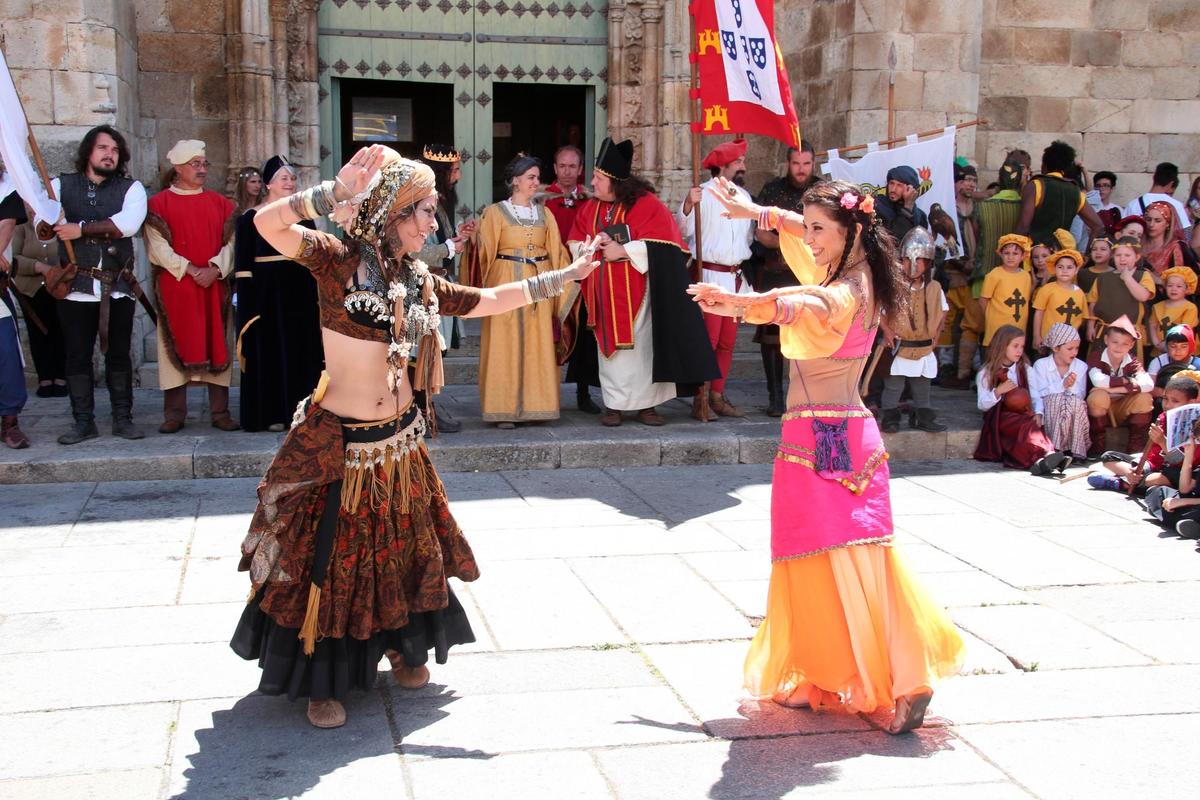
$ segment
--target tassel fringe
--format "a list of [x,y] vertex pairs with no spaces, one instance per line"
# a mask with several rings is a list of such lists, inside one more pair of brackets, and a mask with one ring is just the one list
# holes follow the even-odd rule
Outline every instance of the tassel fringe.
[[322,591],[320,587],[314,584],[310,584],[309,593],[304,621],[298,635],[303,644],[303,651],[306,656],[311,656],[315,649],[316,640],[320,637],[318,621],[320,602]]

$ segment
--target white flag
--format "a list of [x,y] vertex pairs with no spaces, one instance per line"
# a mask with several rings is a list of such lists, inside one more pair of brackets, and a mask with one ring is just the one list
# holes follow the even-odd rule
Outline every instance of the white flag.
[[33,210],[38,219],[54,224],[61,218],[61,204],[49,199],[46,188],[26,152],[29,131],[26,118],[3,51],[0,51],[0,156],[3,160],[7,175],[19,195]]
[[867,193],[886,191],[886,175],[893,167],[907,165],[917,171],[920,182],[917,206],[927,213],[935,202],[955,221],[958,243],[963,241],[958,229],[954,181],[955,129],[949,126],[941,137],[908,144],[898,148],[873,150],[859,160],[851,162],[832,154],[823,169],[833,180],[844,180],[858,185]]

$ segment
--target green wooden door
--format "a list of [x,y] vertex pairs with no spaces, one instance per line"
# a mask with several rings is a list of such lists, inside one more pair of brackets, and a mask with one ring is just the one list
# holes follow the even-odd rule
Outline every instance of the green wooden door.
[[[324,0],[319,11],[319,95],[322,174],[329,178],[350,154],[351,142],[342,141],[352,125],[358,142],[380,124],[380,139],[392,135],[413,137],[411,141],[397,140],[397,146],[413,156],[425,142],[416,140],[426,117],[448,120],[454,145],[464,153],[463,176],[458,188],[460,216],[476,213],[493,200],[502,164],[496,163],[532,139],[543,144],[538,154],[549,160],[548,141],[578,143],[588,164],[606,131],[607,65],[607,6],[596,0],[523,1],[452,0]],[[391,90],[413,84],[437,84],[432,94],[409,90],[417,99],[408,102],[379,100],[379,114],[372,103],[347,104],[345,95],[373,94],[367,81],[392,82]],[[552,136],[535,123],[532,129],[522,122],[551,119],[561,103],[572,104],[571,120],[582,114],[581,125],[565,125],[562,113]],[[551,181],[554,175],[548,163],[544,181]],[[353,104],[353,123],[345,119]],[[389,94],[382,85],[377,94]]]

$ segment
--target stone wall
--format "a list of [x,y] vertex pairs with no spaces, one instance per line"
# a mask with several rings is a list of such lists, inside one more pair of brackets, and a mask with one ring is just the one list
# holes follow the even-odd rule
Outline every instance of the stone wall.
[[95,125],[110,124],[125,132],[134,132],[138,114],[138,47],[132,4],[121,0],[1,0],[0,39],[18,91],[23,100],[28,119],[52,175],[72,168],[78,143],[84,133]]
[[140,108],[138,135],[140,161],[137,176],[154,189],[158,188],[158,174],[166,164],[166,153],[179,139],[200,139],[207,143],[207,157],[211,164],[209,188],[224,189],[223,181],[229,161],[230,100],[226,64],[226,4],[224,0],[142,0],[136,4]]

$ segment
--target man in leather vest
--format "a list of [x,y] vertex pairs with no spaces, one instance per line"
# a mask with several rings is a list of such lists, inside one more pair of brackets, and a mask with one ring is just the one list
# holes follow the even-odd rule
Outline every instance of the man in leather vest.
[[[74,421],[70,430],[58,438],[59,444],[70,445],[99,436],[94,417],[92,354],[97,335],[100,339],[112,409],[112,434],[121,438],[140,439],[144,434],[132,421],[132,374],[131,341],[135,308],[134,288],[128,279],[134,259],[132,236],[140,229],[146,216],[147,198],[144,186],[127,175],[130,152],[122,135],[109,125],[101,125],[89,131],[79,145],[75,172],[62,175],[51,183],[63,206],[63,218],[52,229],[62,242],[72,242],[78,270],[65,299],[58,303],[58,313],[64,336],[67,381]],[[67,264],[66,248],[60,248],[60,263]],[[47,225],[39,226],[39,238],[47,238]]]

